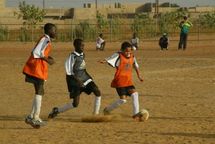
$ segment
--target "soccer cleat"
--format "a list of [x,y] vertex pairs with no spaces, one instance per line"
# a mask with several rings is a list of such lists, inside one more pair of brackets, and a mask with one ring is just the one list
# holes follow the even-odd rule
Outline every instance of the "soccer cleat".
[[39,127],[40,128],[42,126],[46,126],[44,125],[48,124],[40,119],[33,119],[32,122],[35,127]]
[[25,123],[31,125],[33,128],[38,129],[41,127],[39,125],[35,125],[33,122],[33,118],[29,115],[25,118]]
[[54,107],[50,113],[49,114],[48,118],[51,119],[55,118],[58,114],[59,112],[57,107]]
[[131,117],[136,121],[143,121],[141,120],[143,115],[139,112],[139,113],[136,114]]
[[107,110],[107,108],[104,108],[103,113],[105,115],[110,115],[110,111]]
[[27,124],[31,124],[33,119],[29,114],[25,119],[25,123]]

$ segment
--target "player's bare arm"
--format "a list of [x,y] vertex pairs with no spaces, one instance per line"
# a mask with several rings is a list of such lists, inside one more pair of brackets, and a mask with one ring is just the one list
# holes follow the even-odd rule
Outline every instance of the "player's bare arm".
[[140,72],[138,68],[136,67],[135,66],[135,70],[138,78],[142,83],[144,79],[142,79],[144,78],[140,76]]

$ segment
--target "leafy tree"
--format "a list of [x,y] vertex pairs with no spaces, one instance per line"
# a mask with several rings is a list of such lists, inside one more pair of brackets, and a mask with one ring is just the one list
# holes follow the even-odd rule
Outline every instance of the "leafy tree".
[[136,15],[135,16],[133,22],[131,25],[131,30],[134,32],[138,33],[142,33],[144,30],[147,34],[149,31],[154,31],[151,29],[151,25],[148,24],[152,23],[152,18],[151,20],[149,14],[138,14]]
[[207,28],[215,28],[215,12],[209,12],[205,14],[199,16],[199,20],[200,24],[201,25]]
[[36,7],[33,5],[29,5],[25,3],[25,1],[19,3],[19,10],[20,10],[19,12],[15,12],[14,15],[16,15],[18,19],[23,19],[23,25],[26,26],[26,25],[31,29],[32,37],[32,42],[33,40],[33,33],[37,23],[40,22],[42,22],[45,15],[46,15],[45,10],[42,10],[37,7]]
[[98,12],[97,11],[97,16],[96,17],[97,21],[97,25],[100,32],[102,32],[104,28],[106,28],[108,26],[108,22],[104,17],[103,15]]
[[179,21],[182,17],[183,19],[184,14],[185,16],[187,12],[188,11],[180,9],[178,10],[173,12],[169,12],[161,14],[159,18],[159,26],[160,30],[163,34],[163,32],[168,32],[170,30],[178,28]]
[[85,40],[92,40],[93,38],[93,41],[96,34],[95,29],[96,28],[94,28],[90,25],[88,21],[82,21],[84,22],[80,22],[80,24],[75,27],[75,32],[73,36],[74,38],[78,37],[79,38],[83,38]]

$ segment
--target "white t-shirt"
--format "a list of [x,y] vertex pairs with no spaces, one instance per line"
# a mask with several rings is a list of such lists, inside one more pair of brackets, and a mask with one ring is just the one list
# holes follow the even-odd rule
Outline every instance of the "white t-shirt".
[[105,41],[100,37],[98,37],[96,41],[96,46],[97,48],[101,48],[101,44]]
[[45,34],[40,40],[36,46],[33,50],[32,53],[35,59],[36,58],[43,58],[45,56],[44,53],[44,52],[47,47],[49,43],[50,41],[51,43],[50,37],[49,36]]

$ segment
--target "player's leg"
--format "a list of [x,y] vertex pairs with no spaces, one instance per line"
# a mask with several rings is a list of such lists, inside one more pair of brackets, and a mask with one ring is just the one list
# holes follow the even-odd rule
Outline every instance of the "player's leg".
[[94,106],[93,114],[99,114],[100,107],[101,105],[101,92],[96,84],[94,82],[90,84],[91,86],[92,91],[94,94],[95,95]]
[[126,88],[116,88],[116,90],[120,98],[120,99],[117,100],[106,107],[105,106],[104,113],[105,114],[109,114],[109,113],[123,104],[125,104],[127,102],[126,97],[127,97],[127,93]]
[[101,50],[103,51],[105,48],[105,43],[106,45],[105,40],[101,45]]
[[42,102],[42,97],[44,94],[44,81],[39,81],[36,83],[34,83],[35,92],[34,103],[34,111],[33,120],[33,124],[37,126],[42,126],[46,124],[46,123],[41,120],[40,118],[40,114]]
[[186,50],[187,42],[187,34],[184,34],[183,41],[184,41],[183,50]]
[[94,105],[93,114],[99,114],[100,107],[101,103],[101,93],[97,85],[92,81],[86,85],[83,91],[87,94],[89,95],[90,94],[93,92],[95,96]]
[[135,89],[130,89],[129,92],[132,99],[133,112],[133,116],[134,115],[138,113],[139,113],[139,96],[138,92],[135,91]]
[[70,102],[60,107],[54,107],[50,113],[49,114],[48,118],[53,119],[51,118],[55,118],[59,113],[62,113],[74,108],[77,108],[79,104],[80,96],[81,92],[79,87],[73,87],[72,89],[74,90],[69,89],[71,90],[70,95]]
[[73,76],[66,75],[66,79],[67,87],[69,92],[70,102],[60,107],[54,107],[50,113],[49,114],[48,118],[54,118],[60,113],[62,113],[69,110],[77,107],[79,103],[79,99],[81,92],[81,88],[80,86],[76,81]]
[[[130,89],[130,93],[132,100],[133,112],[133,116],[131,117],[137,121],[143,121],[148,119],[148,115],[149,116],[147,111],[145,109],[144,111],[140,110],[139,105],[139,96],[138,92],[134,89]],[[144,112],[145,111],[147,112]]]
[[178,50],[180,50],[182,48],[183,42],[183,36],[184,35],[180,34],[180,38],[178,46]]

